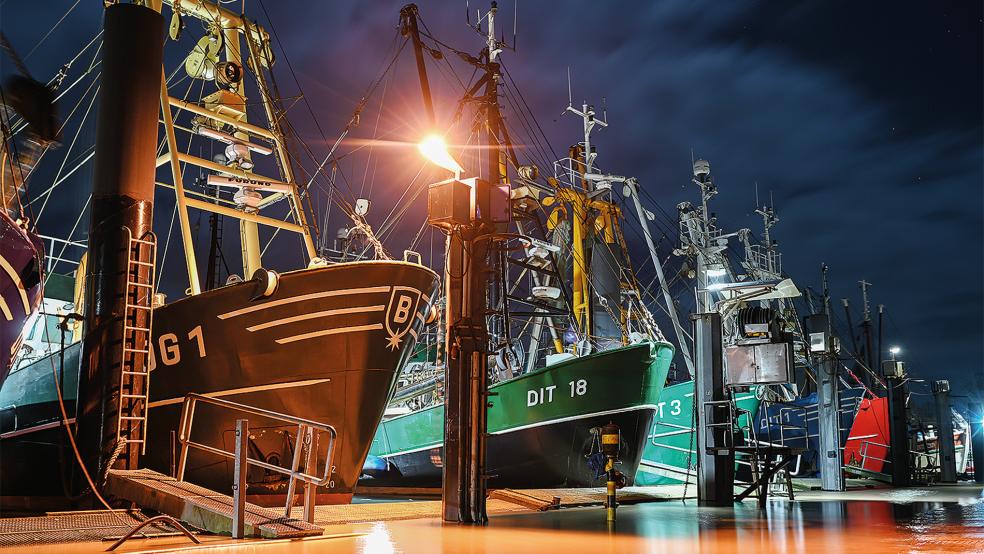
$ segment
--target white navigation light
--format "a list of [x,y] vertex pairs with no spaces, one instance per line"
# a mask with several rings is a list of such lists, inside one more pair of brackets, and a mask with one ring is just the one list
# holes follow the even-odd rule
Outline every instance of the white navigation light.
[[893,356],[897,355],[901,352],[901,348],[897,346],[892,346],[889,351]]
[[423,156],[436,165],[454,173],[457,179],[463,170],[459,163],[454,159],[448,151],[444,139],[438,135],[430,135],[418,144],[418,149]]
[[715,267],[711,266],[706,270],[707,276],[712,277],[720,277],[725,276],[727,272],[725,268],[721,267]]

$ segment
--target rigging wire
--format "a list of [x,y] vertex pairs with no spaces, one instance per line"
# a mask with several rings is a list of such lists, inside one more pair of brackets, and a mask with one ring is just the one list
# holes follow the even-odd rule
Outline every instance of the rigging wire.
[[47,39],[60,25],[79,4],[82,0],[76,0],[75,2],[48,31],[39,41],[24,57],[25,60],[29,59],[31,56]]

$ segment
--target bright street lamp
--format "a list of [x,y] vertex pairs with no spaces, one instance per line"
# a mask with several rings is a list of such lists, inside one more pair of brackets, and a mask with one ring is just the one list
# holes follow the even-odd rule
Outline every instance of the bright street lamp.
[[447,150],[447,146],[443,138],[437,134],[433,134],[428,136],[418,144],[418,149],[425,158],[436,165],[454,173],[456,179],[460,179],[460,175],[463,170],[462,166],[455,160]]

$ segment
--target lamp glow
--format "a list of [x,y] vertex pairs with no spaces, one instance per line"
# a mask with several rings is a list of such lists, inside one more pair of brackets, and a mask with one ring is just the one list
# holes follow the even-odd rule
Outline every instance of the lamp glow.
[[463,169],[447,150],[447,146],[441,136],[436,135],[430,135],[418,144],[418,149],[422,155],[432,163],[454,173],[458,179]]
[[897,355],[901,352],[901,348],[897,346],[892,346],[889,351],[893,356]]

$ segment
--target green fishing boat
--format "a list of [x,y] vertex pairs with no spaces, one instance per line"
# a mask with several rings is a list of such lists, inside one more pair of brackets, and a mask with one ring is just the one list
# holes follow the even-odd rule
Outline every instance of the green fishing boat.
[[[488,471],[491,475],[489,487],[581,487],[599,485],[597,475],[589,466],[586,459],[598,450],[596,429],[611,421],[621,429],[621,470],[632,484],[659,404],[674,350],[668,342],[645,342],[566,360],[491,386],[491,406],[488,412]],[[359,483],[366,485],[440,486],[443,462],[444,404],[435,405],[386,420],[378,427],[369,454],[384,461],[388,471],[372,472],[374,476]]]
[[[694,381],[687,381],[666,387],[657,405],[655,418],[647,438],[635,480],[635,485],[653,485],[676,484],[685,482],[696,483],[696,465],[697,461],[694,428],[695,423],[693,411]],[[735,403],[740,414],[738,424],[741,429],[748,429],[749,416],[754,416],[760,402],[753,391],[736,394]]]

